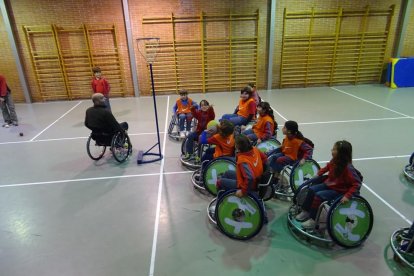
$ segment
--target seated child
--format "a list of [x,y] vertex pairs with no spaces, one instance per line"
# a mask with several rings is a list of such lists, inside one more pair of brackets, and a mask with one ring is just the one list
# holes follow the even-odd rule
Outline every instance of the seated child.
[[220,124],[217,127],[217,133],[208,138],[208,134],[207,131],[203,131],[200,137],[200,144],[210,144],[215,145],[215,148],[209,148],[202,157],[200,161],[210,160],[222,156],[234,156],[234,149],[235,151],[234,144],[235,144],[233,132],[234,132],[234,125],[228,120],[221,120]]
[[236,171],[226,171],[223,175],[217,182],[217,190],[223,190],[238,189],[235,196],[241,197],[246,195],[250,191],[257,191],[258,187],[257,186],[258,182],[264,171],[264,167],[267,161],[267,156],[255,147],[252,146],[250,141],[246,135],[237,135],[235,141],[235,146],[237,151],[236,158]]
[[250,86],[252,91],[252,97],[255,101],[256,105],[260,105],[258,104],[262,101],[261,98],[258,93],[256,87],[255,83],[248,83],[248,86]]
[[256,105],[254,100],[252,97],[252,91],[250,87],[246,85],[241,91],[239,103],[235,110],[233,114],[226,114],[222,116],[222,121],[223,119],[230,120],[235,126],[239,126],[248,124],[251,120],[255,118],[256,112]]
[[358,193],[362,182],[362,177],[352,164],[352,145],[344,140],[335,143],[332,149],[332,158],[327,165],[319,170],[318,176],[321,176],[327,172],[328,172],[328,176],[324,178],[320,177],[314,177],[315,183],[321,183],[310,187],[302,206],[302,212],[296,216],[296,220],[303,221],[302,226],[305,228],[313,228],[315,225],[315,220],[318,208],[322,202],[336,199],[337,197],[341,196],[341,203],[346,203],[354,195]]
[[293,165],[301,156],[300,164],[302,164],[308,159],[312,157],[313,150],[311,146],[303,140],[305,139],[301,132],[298,130],[298,126],[297,122],[293,121],[286,121],[282,131],[285,136],[282,143],[281,147],[277,149],[269,155],[269,164],[273,171],[279,174],[286,165]]
[[[186,134],[187,136],[191,129],[191,124],[193,117],[190,108],[193,106],[197,106],[196,102],[193,102],[191,98],[188,97],[188,91],[186,90],[181,90],[179,93],[180,97],[176,102],[174,106],[173,107],[173,111],[176,115],[178,119],[179,123],[179,132],[181,138],[185,138]],[[184,124],[186,121],[185,132],[184,131]]]
[[259,115],[257,122],[253,125],[252,129],[250,129],[243,131],[243,134],[247,136],[251,141],[259,143],[263,141],[267,140],[274,136],[274,132],[277,125],[274,119],[273,111],[270,106],[268,102],[261,102],[257,107],[257,111]]
[[194,141],[198,139],[202,132],[206,129],[209,122],[215,119],[215,113],[213,107],[208,104],[210,103],[206,100],[202,100],[200,103],[200,109],[198,109],[194,106],[191,107],[191,112],[193,117],[197,119],[197,127],[195,132],[191,132],[187,137],[186,148],[186,154],[183,160],[190,160],[194,158],[193,155],[194,145]]

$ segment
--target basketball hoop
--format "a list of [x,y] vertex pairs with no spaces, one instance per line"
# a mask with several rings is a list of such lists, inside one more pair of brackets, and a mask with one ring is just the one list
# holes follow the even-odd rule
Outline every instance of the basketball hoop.
[[[145,38],[138,38],[137,40],[138,50],[149,66],[151,79],[152,92],[154,108],[155,118],[157,133],[158,142],[145,152],[143,151],[139,151],[137,161],[138,164],[149,163],[161,160],[163,157],[161,153],[161,148],[159,130],[157,108],[156,103],[154,82],[152,66],[155,60],[158,51],[160,38],[150,37]],[[144,156],[155,156],[157,157],[150,160],[144,160]],[[154,153],[150,152],[153,148],[158,147],[158,153]]]
[[148,64],[153,64],[154,60],[155,61],[156,57],[159,47],[160,38],[154,37],[150,37],[146,38],[138,38],[137,40],[138,50],[140,53],[144,58]]

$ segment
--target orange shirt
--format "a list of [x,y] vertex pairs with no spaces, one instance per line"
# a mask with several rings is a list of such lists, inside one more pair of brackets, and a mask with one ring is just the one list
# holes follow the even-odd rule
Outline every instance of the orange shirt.
[[284,155],[289,157],[294,161],[298,159],[298,155],[301,145],[304,141],[297,138],[291,138],[293,139],[285,138],[282,143],[281,150]]
[[216,158],[222,156],[234,156],[235,144],[234,136],[232,133],[231,135],[227,137],[223,137],[219,134],[215,134],[210,138],[206,141],[210,144],[212,144],[216,145],[215,150],[213,157]]
[[271,127],[271,133],[273,136],[274,130],[274,122],[270,116],[266,114],[266,115],[262,117],[262,116],[259,117],[256,123],[253,127],[253,131],[259,139],[266,137],[266,128],[265,130],[266,123],[270,123]]
[[182,99],[178,99],[176,102],[177,108],[177,113],[179,114],[183,114],[191,113],[192,101],[190,98],[188,98],[187,103],[185,106],[181,100]]
[[251,151],[240,153],[237,154],[236,161],[236,165],[237,187],[242,190],[243,194],[247,194],[248,190],[254,191],[257,190],[257,183],[258,179],[262,176],[263,172],[263,165],[267,159],[266,155],[259,150],[254,146]]
[[244,101],[241,98],[239,101],[238,110],[237,115],[242,116],[240,117],[248,118],[249,114],[253,114],[253,118],[256,113],[256,104],[253,98],[249,98],[248,100]]

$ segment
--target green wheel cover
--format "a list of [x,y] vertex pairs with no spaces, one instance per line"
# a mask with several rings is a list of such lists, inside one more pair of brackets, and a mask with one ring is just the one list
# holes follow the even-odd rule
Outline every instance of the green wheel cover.
[[280,147],[280,143],[277,140],[271,139],[264,141],[260,143],[256,146],[260,151],[266,154],[267,154],[272,151]]
[[[262,226],[262,218],[261,211],[257,205],[256,201],[251,198],[247,196],[239,198],[232,193],[224,197],[217,206],[216,212],[217,212],[216,218],[221,230],[231,237],[242,239],[245,238],[249,238],[255,235],[259,231]],[[243,210],[242,213],[244,214],[240,221],[235,220],[233,215],[236,210]]]
[[311,160],[307,160],[303,165],[298,165],[293,168],[293,172],[291,176],[291,180],[290,181],[292,185],[292,188],[295,192],[299,187],[299,186],[303,184],[304,180],[304,178],[309,179],[310,179],[316,176],[318,171],[319,171],[320,167],[315,161]]
[[367,201],[360,197],[353,197],[351,200],[344,204],[337,202],[336,206],[334,206],[330,212],[329,229],[331,237],[340,245],[346,247],[354,247],[360,245],[367,237],[372,229],[373,219],[372,211]]
[[227,170],[236,171],[235,162],[227,159],[218,159],[214,161],[206,168],[206,170],[204,174],[204,183],[205,187],[211,194],[215,195],[217,194],[217,190],[216,185],[218,176],[224,174]]

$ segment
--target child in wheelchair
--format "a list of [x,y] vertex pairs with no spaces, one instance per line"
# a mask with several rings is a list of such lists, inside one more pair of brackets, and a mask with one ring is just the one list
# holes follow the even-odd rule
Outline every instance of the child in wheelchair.
[[271,108],[269,102],[262,102],[257,105],[257,110],[259,117],[257,121],[251,129],[245,130],[241,133],[248,137],[251,141],[258,144],[273,137],[276,129],[277,128],[277,124],[274,118],[273,110]]
[[251,120],[255,119],[256,113],[256,104],[252,96],[252,91],[250,86],[245,86],[241,91],[239,103],[235,110],[233,114],[224,114],[221,120],[228,120],[232,122],[236,126],[247,125]]
[[241,197],[245,196],[250,191],[257,192],[257,182],[263,174],[265,165],[267,161],[267,156],[255,147],[252,146],[248,137],[244,135],[240,135],[235,138],[236,158],[236,171],[227,171],[217,182],[217,190],[226,190],[237,189],[236,196]]
[[214,159],[223,156],[234,156],[235,145],[234,134],[233,136],[234,129],[234,125],[228,120],[222,120],[217,127],[217,133],[208,138],[209,134],[210,135],[207,131],[203,131],[200,137],[200,144],[206,144],[215,145],[215,148],[211,148],[207,149],[201,159],[202,162]]
[[[193,117],[197,119],[197,124],[196,131],[192,132],[188,134],[185,146],[185,155],[183,160],[190,160],[200,158],[197,156],[193,156],[194,150],[194,141],[198,140],[198,139],[202,132],[206,129],[209,122],[215,119],[215,114],[213,106],[211,106],[207,100],[202,100],[200,103],[200,109],[198,109],[194,106],[191,107],[191,112]],[[195,161],[200,161],[199,159]],[[200,145],[199,148],[200,150]]]
[[296,221],[302,222],[302,227],[306,229],[314,228],[317,211],[320,204],[325,201],[329,201],[341,197],[341,203],[347,203],[354,194],[358,194],[362,181],[362,177],[358,170],[355,169],[352,164],[352,145],[348,142],[344,140],[335,143],[332,149],[332,158],[327,164],[327,165],[318,172],[318,176],[323,176],[326,172],[328,173],[327,177],[317,177],[310,180],[306,183],[312,183],[308,190],[308,191],[301,207],[302,212],[295,216]]
[[181,90],[179,93],[180,97],[181,98],[177,99],[175,104],[173,107],[173,111],[176,115],[178,119],[179,123],[179,132],[180,138],[185,138],[189,133],[191,129],[191,124],[193,117],[192,113],[191,112],[191,107],[193,106],[198,107],[196,102],[195,102],[190,98],[188,96],[188,91],[186,90]]
[[275,173],[275,177],[277,178],[279,174],[286,165],[292,165],[297,162],[300,157],[299,163],[302,164],[308,159],[312,158],[313,150],[313,145],[311,141],[303,136],[303,134],[298,130],[298,126],[297,122],[293,121],[286,121],[282,131],[285,136],[282,143],[282,146],[269,154],[269,165]]

